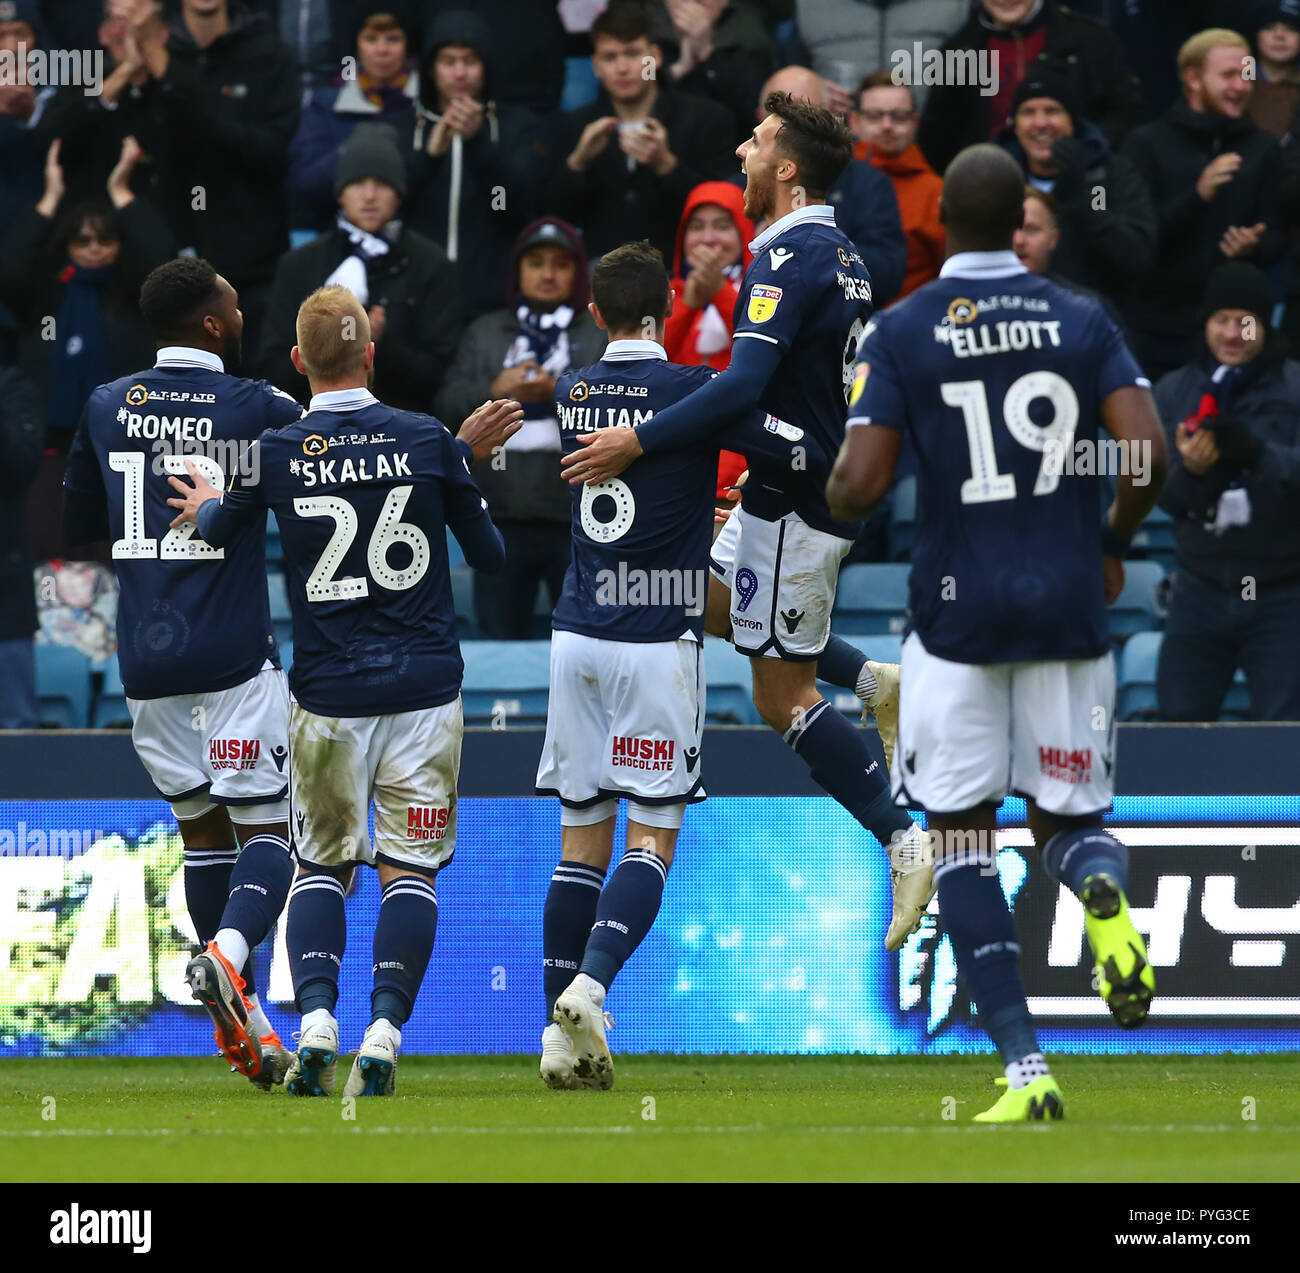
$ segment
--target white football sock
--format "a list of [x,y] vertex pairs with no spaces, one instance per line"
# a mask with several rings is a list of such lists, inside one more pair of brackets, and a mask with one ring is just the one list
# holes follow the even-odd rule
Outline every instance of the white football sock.
[[1032,1053],[1018,1061],[1007,1064],[1005,1071],[1009,1088],[1016,1089],[1026,1087],[1029,1083],[1050,1073],[1046,1059],[1042,1053]]
[[260,1004],[258,995],[245,995],[249,1013],[249,1023],[259,1038],[268,1034],[273,1033],[273,1029]]
[[227,958],[237,973],[242,975],[242,970],[249,954],[249,946],[241,932],[231,928],[221,928],[216,935],[215,941],[222,954]]
[[337,1023],[333,1014],[327,1009],[319,1008],[303,1015],[301,1022],[301,1031],[304,1035],[308,1030],[316,1026],[330,1026],[337,1027]]

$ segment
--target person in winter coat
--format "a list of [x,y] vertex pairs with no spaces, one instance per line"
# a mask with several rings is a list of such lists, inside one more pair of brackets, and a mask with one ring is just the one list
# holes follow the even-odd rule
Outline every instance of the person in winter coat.
[[1193,358],[1201,340],[1197,311],[1205,281],[1223,260],[1242,259],[1267,268],[1285,253],[1287,232],[1297,216],[1297,174],[1275,137],[1259,128],[1246,114],[1253,81],[1242,73],[1250,48],[1240,34],[1224,29],[1208,29],[1184,42],[1178,60],[1185,96],[1163,118],[1135,130],[1121,152],[1147,183],[1157,215],[1158,241],[1153,267],[1125,306],[1137,356],[1153,380]]
[[33,585],[33,559],[24,528],[26,496],[40,463],[42,430],[36,390],[15,366],[0,368],[0,729],[34,729],[39,723],[33,636],[37,628],[35,589]]
[[595,257],[628,240],[647,239],[669,259],[684,199],[700,181],[725,179],[738,171],[736,126],[727,110],[713,101],[670,87],[671,77],[660,73],[662,54],[652,40],[647,11],[629,0],[617,0],[592,24],[593,68],[602,88],[593,104],[565,114],[559,119],[555,158],[544,203],[582,229],[588,252]]
[[1114,297],[1124,295],[1143,277],[1154,259],[1157,236],[1156,215],[1143,179],[1128,160],[1112,153],[1104,134],[1082,117],[1068,80],[1048,69],[1035,69],[1017,87],[1012,103],[1012,115],[999,141],[1019,163],[1028,183],[1053,194],[1061,238],[1053,257],[1053,273]]
[[524,107],[500,105],[495,99],[492,66],[493,41],[484,17],[468,10],[453,10],[437,15],[425,35],[413,147],[409,155],[412,182],[407,214],[412,227],[441,246],[459,271],[465,313],[473,317],[497,306],[504,288],[511,245],[528,209],[536,205],[547,155],[541,122]]
[[297,373],[288,356],[295,342],[296,314],[303,299],[320,286],[337,284],[348,287],[366,307],[376,348],[375,395],[398,409],[428,413],[463,328],[456,271],[438,246],[397,219],[406,191],[407,170],[394,132],[387,124],[359,124],[340,153],[334,183],[339,210],[335,228],[282,258],[276,269],[261,348],[257,360],[257,373],[306,404],[310,394],[306,378]]
[[907,250],[906,272],[898,298],[937,278],[945,257],[946,237],[938,212],[943,180],[929,165],[915,141],[919,120],[912,87],[893,82],[892,72],[883,69],[867,76],[857,88],[855,108],[849,119],[859,141],[855,144],[854,159],[865,159],[890,179],[897,199]]
[[[672,268],[673,312],[665,321],[664,346],[670,362],[725,369],[730,361],[734,313],[742,275],[753,259],[749,244],[756,234],[752,221],[745,215],[743,191],[730,182],[705,182],[696,187],[687,198],[677,236]],[[748,466],[743,456],[723,449],[719,459],[717,498],[720,503],[730,502],[728,493]]]
[[499,575],[474,574],[474,603],[481,634],[494,639],[527,639],[533,635],[533,615],[539,586],[545,584],[552,607],[558,601],[570,557],[572,504],[569,488],[560,474],[561,441],[554,403],[554,385],[564,372],[599,360],[606,341],[588,312],[588,264],[581,238],[571,224],[550,216],[525,225],[512,248],[505,307],[479,317],[467,329],[437,398],[435,415],[456,420],[496,393],[523,404],[524,425],[496,455],[473,466],[472,473],[505,540],[506,567]]
[[1159,503],[1174,516],[1177,560],[1157,673],[1157,695],[1161,719],[1185,721],[1215,720],[1237,668],[1246,672],[1252,720],[1300,720],[1300,470],[1300,363],[1286,357],[1285,341],[1268,326],[1272,304],[1266,276],[1250,264],[1229,261],[1216,270],[1205,292],[1204,344],[1198,357],[1161,379],[1155,390],[1156,404],[1170,440],[1171,463]]
[[1293,123],[1300,101],[1300,0],[1265,0],[1256,19],[1254,35],[1257,52],[1256,68],[1257,76],[1249,101],[1249,114],[1256,124],[1280,139],[1293,132]]
[[367,122],[388,123],[394,128],[404,155],[411,147],[420,82],[418,70],[409,62],[405,31],[392,13],[371,14],[356,36],[356,75],[339,81],[335,87],[317,93],[303,113],[302,121],[289,149],[288,185],[292,227],[323,230],[331,224],[338,206],[332,187],[340,150],[359,123]]
[[988,70],[996,72],[991,83],[952,82],[951,75],[931,89],[924,110],[918,139],[923,153],[940,175],[954,156],[968,145],[995,139],[1008,119],[1016,86],[1032,71],[1050,68],[1066,76],[1083,116],[1098,125],[1113,145],[1119,145],[1128,131],[1143,120],[1139,85],[1128,67],[1123,45],[1103,23],[1070,10],[1057,0],[976,0],[964,25],[944,44],[941,55],[983,54]]

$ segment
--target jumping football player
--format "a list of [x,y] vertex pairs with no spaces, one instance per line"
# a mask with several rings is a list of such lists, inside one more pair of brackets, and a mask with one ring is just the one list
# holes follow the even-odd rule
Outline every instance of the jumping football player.
[[[444,530],[449,525],[475,569],[495,572],[504,564],[504,546],[469,472],[467,460],[484,457],[516,429],[523,414],[512,401],[485,404],[467,420],[457,441],[437,419],[384,406],[368,390],[375,356],[366,312],[350,291],[336,285],[315,291],[299,308],[292,361],[310,382],[313,395],[306,415],[291,427],[264,434],[252,449],[260,479],[220,493],[192,469],[193,487],[174,477],[176,526],[193,521],[210,544],[229,543],[273,507],[281,528],[292,613],[295,655],[290,677],[291,811],[299,869],[290,900],[286,938],[303,1028],[285,1086],[297,1096],[332,1093],[340,1041],[334,1011],[346,934],[343,891],[355,863],[376,866],[383,892],[373,943],[372,1017],[345,1087],[346,1096],[390,1095],[394,1089],[398,1047],[431,955],[438,916],[434,877],[453,857],[462,723],[460,689],[463,667],[457,640]],[[375,841],[369,838],[367,814],[375,800]]]
[[[1102,997],[1121,1026],[1138,1026],[1147,1016],[1155,979],[1125,900],[1127,849],[1101,828],[1113,794],[1115,678],[1104,609],[1122,590],[1124,548],[1160,493],[1166,446],[1147,381],[1099,303],[1027,272],[1010,248],[1023,214],[1023,177],[1003,150],[982,144],[961,152],[946,172],[941,204],[949,254],[940,277],[876,319],[860,344],[845,441],[826,493],[839,518],[867,516],[888,491],[906,429],[919,455],[918,498],[926,510],[912,552],[909,632],[902,652],[903,695],[892,789],[901,801],[926,809],[935,845],[941,916],[981,1020],[1004,1059],[1007,1091],[976,1121],[1005,1122],[1063,1116],[1063,1097],[1041,1054],[1021,981],[1015,928],[996,869],[995,812],[1010,788],[1026,795],[1030,825],[1049,877],[1073,891],[1083,904]],[[1100,465],[1067,463],[1079,445],[1098,446],[1099,424],[1135,462],[1121,465],[1115,501],[1102,517]]]
[[302,407],[264,381],[254,382],[225,373],[240,361],[243,321],[234,289],[204,260],[177,258],[153,270],[142,286],[139,305],[159,349],[154,367],[96,388],[86,403],[68,459],[64,532],[70,546],[109,536],[119,585],[118,658],[133,725],[132,743],[156,787],[171,806],[183,838],[186,905],[202,948],[185,973],[193,994],[210,1013],[221,1050],[234,1067],[264,1089],[282,1080],[290,1058],[259,1005],[251,955],[282,911],[292,876],[287,819],[288,695],[268,615],[264,516],[218,547],[188,527],[170,528],[167,475],[184,472],[185,456],[219,489],[234,461],[259,434],[299,419]]
[[[573,489],[573,555],[553,621],[547,729],[535,788],[561,800],[562,856],[547,893],[543,923],[545,1015],[541,1078],[551,1087],[611,1087],[614,1072],[605,1036],[604,1002],[613,979],[647,934],[656,918],[686,805],[703,799],[701,749],[705,696],[701,647],[718,447],[723,443],[787,468],[812,445],[801,430],[758,411],[717,439],[640,459],[621,478]],[[718,374],[707,367],[669,364],[662,342],[673,294],[661,255],[646,243],[629,243],[603,256],[592,276],[592,318],[611,338],[600,362],[563,375],[554,390],[564,448],[578,446],[578,435],[622,418],[649,420]],[[627,849],[606,884],[619,799],[628,800]],[[802,480],[812,487],[829,471],[829,453],[814,454]]]
[[[697,444],[757,407],[802,427],[819,446],[834,454],[843,438],[845,405],[854,353],[871,312],[871,285],[859,252],[838,227],[825,195],[851,158],[852,140],[844,124],[820,107],[776,92],[764,102],[768,114],[738,150],[746,177],[745,213],[769,226],[750,246],[755,257],[745,273],[737,303],[730,367],[677,404],[634,428],[603,430],[562,461],[571,481],[589,483],[616,477],[634,458]],[[874,686],[861,654],[843,642],[828,644],[837,573],[861,526],[831,517],[821,487],[807,489],[786,463],[753,456],[739,509],[731,515],[713,547],[711,565],[721,591],[710,608],[726,605],[734,645],[751,658],[754,702],[760,714],[809,765],[811,776],[889,850],[895,901],[885,947],[895,951],[918,925],[935,888],[923,834],[891,800],[888,782],[860,733],[822,698],[815,685],[818,669],[832,683],[854,685],[867,700],[891,698],[897,687]]]

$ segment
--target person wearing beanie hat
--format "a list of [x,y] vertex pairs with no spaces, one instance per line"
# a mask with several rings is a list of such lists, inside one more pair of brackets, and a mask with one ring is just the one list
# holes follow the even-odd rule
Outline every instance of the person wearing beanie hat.
[[1250,117],[1262,128],[1280,138],[1286,137],[1293,129],[1293,121],[1300,103],[1300,0],[1269,0],[1258,7],[1254,25],[1257,79],[1249,103]]
[[340,152],[332,184],[338,208],[335,228],[282,257],[277,267],[257,365],[259,373],[289,393],[304,397],[307,388],[287,357],[294,343],[294,322],[301,299],[320,286],[339,285],[348,288],[367,309],[373,338],[383,357],[376,360],[376,394],[401,410],[427,412],[453,354],[463,323],[455,269],[438,246],[405,226],[397,217],[407,193],[407,170],[393,126],[368,122],[355,128]]
[[1057,0],[975,0],[968,19],[942,46],[945,66],[963,58],[990,69],[983,82],[971,82],[968,75],[931,87],[923,111],[917,143],[936,172],[942,174],[953,157],[966,146],[996,139],[1011,116],[1015,91],[1022,80],[1051,69],[1066,79],[1073,99],[1069,106],[1071,115],[1085,117],[1097,125],[1115,147],[1143,117],[1141,94],[1122,42],[1104,23],[1080,13]]
[[[1053,272],[1063,279],[1118,299],[1144,274],[1153,260],[1157,237],[1157,218],[1142,178],[1128,161],[1112,152],[1105,134],[1081,115],[1078,95],[1067,78],[1051,68],[1033,66],[1012,94],[1011,115],[999,141],[1020,165],[1028,184],[1054,196],[1060,240],[1053,258]],[[1095,198],[1097,190],[1105,190],[1105,199]]]
[[1173,517],[1177,561],[1157,673],[1157,697],[1162,720],[1216,720],[1235,671],[1242,668],[1248,681],[1251,720],[1300,720],[1300,662],[1294,655],[1300,640],[1300,363],[1286,357],[1285,340],[1269,326],[1273,304],[1267,275],[1250,263],[1229,260],[1215,269],[1203,293],[1203,353],[1160,380],[1155,389],[1157,407],[1170,441],[1171,464],[1160,503]]
[[570,558],[572,502],[568,486],[560,475],[561,438],[554,400],[555,383],[566,372],[599,359],[605,338],[588,312],[588,261],[581,234],[567,222],[549,215],[522,227],[508,255],[509,282],[504,290],[505,305],[474,319],[465,333],[436,400],[435,415],[453,420],[488,398],[504,396],[521,402],[524,412],[523,428],[507,442],[500,456],[474,465],[473,476],[488,503],[506,544],[506,569],[498,575],[474,574],[474,607],[481,635],[493,639],[525,639],[549,633],[549,618],[540,632],[535,631],[535,603],[543,585],[552,609],[559,599]]

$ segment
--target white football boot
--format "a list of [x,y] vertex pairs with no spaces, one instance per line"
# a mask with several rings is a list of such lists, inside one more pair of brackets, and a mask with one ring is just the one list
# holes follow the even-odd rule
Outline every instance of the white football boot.
[[586,1086],[604,1090],[611,1088],[614,1082],[614,1070],[606,1039],[606,1029],[614,1024],[603,1010],[605,989],[586,974],[579,973],[563,994],[557,999],[553,1016],[571,1042],[575,1059],[574,1075]]
[[893,894],[893,913],[884,944],[888,952],[900,949],[911,934],[916,931],[936,890],[933,869],[933,851],[927,833],[913,823],[888,849],[891,868],[891,882]]
[[345,1086],[343,1096],[350,1097],[390,1096],[394,1094],[397,1056],[401,1041],[400,1029],[382,1018],[368,1027]]
[[285,1090],[296,1096],[327,1096],[333,1093],[339,1043],[337,1020],[327,1011],[322,1009],[308,1014],[303,1018],[303,1030],[296,1036],[299,1042],[298,1051],[291,1057],[285,1079]]
[[571,1090],[584,1085],[576,1078],[575,1069],[577,1060],[572,1041],[559,1024],[553,1022],[545,1028],[542,1037],[542,1048],[540,1071],[542,1079],[549,1088],[556,1090]]
[[887,771],[892,769],[892,761],[897,739],[900,681],[900,665],[868,660],[866,665],[877,682],[877,690],[873,696],[863,700],[862,722],[865,726],[872,717],[883,747]]

